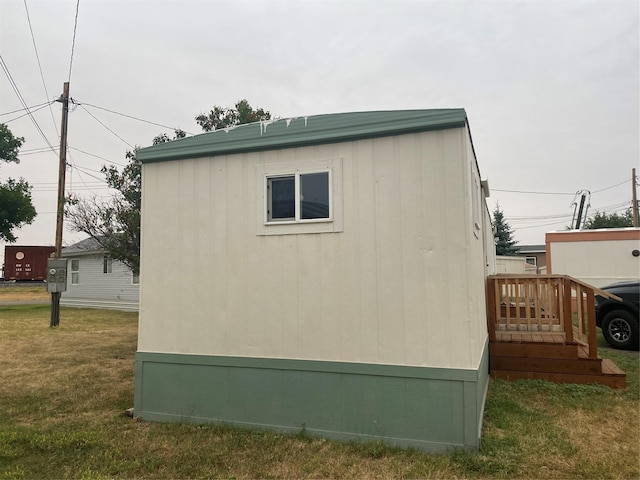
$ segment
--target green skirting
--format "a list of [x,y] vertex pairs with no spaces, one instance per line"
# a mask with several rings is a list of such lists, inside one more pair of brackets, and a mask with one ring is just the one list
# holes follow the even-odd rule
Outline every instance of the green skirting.
[[479,370],[470,370],[298,360],[171,354],[140,352],[136,353],[135,415],[143,420],[181,422],[218,423],[296,433],[304,429],[307,434],[342,440],[370,441],[381,440],[390,445],[440,452],[453,447],[475,449],[479,447],[483,411],[488,382],[488,349],[486,345]]

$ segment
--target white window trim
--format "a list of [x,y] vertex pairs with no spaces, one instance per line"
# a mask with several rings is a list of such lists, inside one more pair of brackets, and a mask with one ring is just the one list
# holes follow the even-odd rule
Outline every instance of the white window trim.
[[[343,231],[342,158],[331,158],[319,160],[304,160],[258,165],[256,172],[257,206],[256,225],[257,235],[278,235],[312,233],[327,233]],[[329,188],[330,218],[289,220],[281,221],[268,221],[267,212],[267,179],[275,177],[296,176],[296,199],[299,199],[299,175],[329,172]],[[296,214],[299,219],[298,207],[296,204]]]
[[[80,275],[79,277],[80,270],[79,272],[80,263],[79,259],[71,259],[70,264],[71,285],[79,285]],[[77,268],[75,269],[73,268],[74,264],[74,262],[77,262]],[[74,273],[76,276],[76,280],[74,283]]]
[[104,255],[103,260],[103,274],[108,275],[112,274],[113,272],[113,258],[107,255]]
[[[265,199],[264,206],[264,225],[279,224],[316,223],[321,222],[333,222],[332,181],[332,170],[326,167],[325,169],[292,173],[283,175],[265,175],[264,184],[265,191],[264,192]],[[329,208],[329,217],[309,219],[304,219],[300,218],[301,214],[300,207],[300,177],[304,175],[318,173],[328,173],[329,190],[328,194]],[[268,183],[268,179],[290,177],[294,176],[295,192],[294,196],[295,210],[295,218],[292,220],[269,220],[268,215],[269,200]]]

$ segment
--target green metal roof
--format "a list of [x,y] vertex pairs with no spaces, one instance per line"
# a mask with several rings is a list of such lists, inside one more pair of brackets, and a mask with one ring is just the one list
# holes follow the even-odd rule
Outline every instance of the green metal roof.
[[208,156],[304,146],[349,141],[362,139],[460,127],[466,124],[467,117],[464,109],[433,109],[423,110],[376,111],[330,114],[265,121],[242,125],[156,145],[138,150],[135,156],[143,163],[148,163]]

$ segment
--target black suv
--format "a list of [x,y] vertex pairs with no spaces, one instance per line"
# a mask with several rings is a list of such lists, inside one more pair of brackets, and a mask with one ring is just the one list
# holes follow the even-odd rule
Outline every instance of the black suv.
[[604,298],[596,295],[596,323],[602,330],[605,340],[614,348],[629,350],[638,350],[640,341],[639,320],[640,298],[640,281],[625,281],[600,288],[605,291],[621,298],[622,302],[616,300]]

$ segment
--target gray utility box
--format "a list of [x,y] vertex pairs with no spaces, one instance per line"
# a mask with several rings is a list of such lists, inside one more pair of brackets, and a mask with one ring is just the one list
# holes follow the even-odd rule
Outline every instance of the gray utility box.
[[67,283],[67,259],[55,258],[49,258],[47,268],[47,291],[50,293],[60,293],[66,291]]

